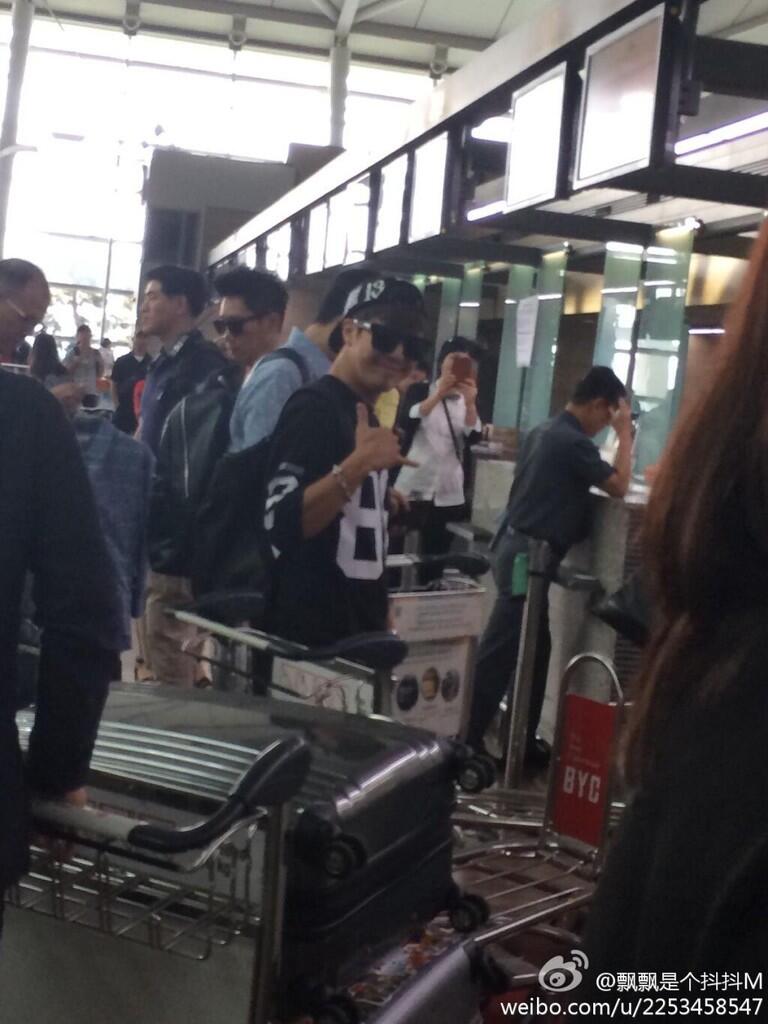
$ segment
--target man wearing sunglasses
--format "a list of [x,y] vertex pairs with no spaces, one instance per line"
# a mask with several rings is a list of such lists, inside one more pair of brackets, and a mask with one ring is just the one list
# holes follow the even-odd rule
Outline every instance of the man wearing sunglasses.
[[[230,423],[230,451],[237,452],[253,446],[272,434],[286,402],[300,387],[325,375],[330,369],[335,353],[331,346],[331,338],[340,321],[350,292],[372,276],[370,272],[359,268],[352,268],[341,272],[322,301],[316,319],[303,330],[293,328],[286,343],[275,350],[273,354],[259,360],[239,393]],[[245,329],[255,334],[262,324],[255,315],[260,309],[256,296],[249,299],[249,278],[256,283],[260,274],[256,271],[239,269],[223,276],[215,283],[221,299],[221,326],[227,320],[252,315]],[[233,345],[231,329],[228,336],[231,349]]]
[[424,353],[425,310],[420,292],[408,282],[380,277],[362,283],[349,296],[340,326],[342,347],[330,373],[291,397],[273,435],[264,523],[275,556],[273,597],[268,614],[268,629],[280,636],[313,645],[327,644],[357,633],[387,629],[388,601],[384,568],[387,538],[387,470],[403,463],[397,435],[378,425],[372,410],[379,395],[397,385]]

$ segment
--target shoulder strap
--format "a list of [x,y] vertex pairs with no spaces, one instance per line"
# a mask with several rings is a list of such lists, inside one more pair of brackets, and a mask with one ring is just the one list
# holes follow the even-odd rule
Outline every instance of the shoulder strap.
[[310,373],[305,359],[299,352],[292,348],[286,346],[282,346],[265,357],[263,362],[279,359],[287,359],[293,363],[298,369],[300,373],[303,386],[310,382]]
[[446,400],[442,398],[442,403],[449,428],[455,453],[460,464],[462,460],[461,452],[456,435]]

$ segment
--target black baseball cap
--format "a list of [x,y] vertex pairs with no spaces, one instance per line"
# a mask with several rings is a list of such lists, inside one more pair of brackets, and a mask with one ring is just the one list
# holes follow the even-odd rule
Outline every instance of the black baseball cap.
[[409,309],[424,315],[425,311],[423,296],[417,287],[406,280],[376,274],[358,285],[349,292],[344,308],[343,317],[354,317],[372,305],[394,308]]

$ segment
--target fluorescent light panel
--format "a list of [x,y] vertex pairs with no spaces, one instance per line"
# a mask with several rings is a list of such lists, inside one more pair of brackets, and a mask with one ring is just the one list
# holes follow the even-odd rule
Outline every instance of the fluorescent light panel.
[[675,152],[676,156],[682,156],[754,134],[768,129],[768,110],[706,132],[678,141],[675,146]]

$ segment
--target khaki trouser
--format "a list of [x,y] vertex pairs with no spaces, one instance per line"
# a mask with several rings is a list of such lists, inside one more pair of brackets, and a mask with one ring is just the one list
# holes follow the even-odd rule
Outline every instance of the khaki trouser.
[[149,572],[145,612],[139,628],[140,644],[146,668],[152,678],[164,683],[181,686],[193,687],[198,674],[196,660],[184,650],[200,653],[206,637],[193,626],[180,622],[165,612],[186,605],[192,598],[191,584],[187,578]]

